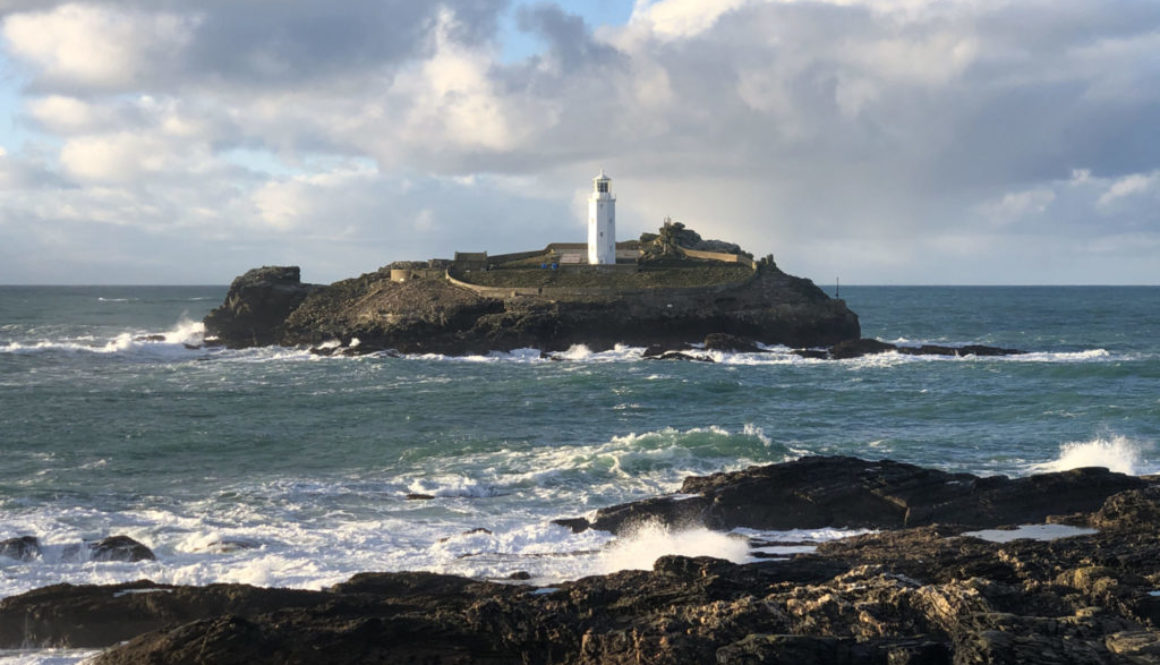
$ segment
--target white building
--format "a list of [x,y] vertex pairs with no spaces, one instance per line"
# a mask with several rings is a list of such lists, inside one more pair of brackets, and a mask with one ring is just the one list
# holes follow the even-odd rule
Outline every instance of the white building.
[[588,261],[589,265],[604,264],[616,264],[615,231],[615,197],[611,194],[610,187],[611,180],[602,170],[594,180],[594,189],[589,198],[588,231]]

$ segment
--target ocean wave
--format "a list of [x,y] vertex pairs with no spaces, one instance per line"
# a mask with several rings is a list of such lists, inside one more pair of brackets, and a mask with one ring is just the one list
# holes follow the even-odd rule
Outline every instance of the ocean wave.
[[1006,358],[1022,362],[1054,362],[1071,363],[1094,362],[1103,362],[1113,359],[1113,354],[1105,349],[1100,348],[1081,351],[1059,352],[1031,352],[1016,356],[1010,356]]
[[486,498],[503,494],[502,490],[487,482],[461,475],[441,475],[439,476],[428,476],[411,480],[407,487],[408,493],[439,497]]
[[42,340],[31,342],[11,342],[0,347],[0,353],[19,354],[68,353],[80,353],[114,355],[140,355],[150,357],[171,357],[175,355],[186,357],[202,345],[205,331],[203,322],[183,318],[172,329],[162,332],[124,332],[111,339],[99,340],[91,336],[84,336],[60,340]]
[[0,650],[0,665],[83,665],[101,652],[100,650],[84,649],[48,648],[44,649],[32,649]]
[[[1118,361],[1124,357],[1102,348],[1074,351],[1035,351],[1007,356],[989,356],[911,355],[894,351],[835,361],[800,357],[792,348],[779,345],[759,345],[760,352],[734,352],[706,350],[700,345],[692,345],[681,352],[687,357],[728,366],[826,365],[833,364],[854,369],[889,367],[917,363],[946,362],[1077,363]],[[534,348],[517,349],[509,352],[494,351],[484,355],[404,354],[405,359],[462,363],[493,363],[538,364],[549,362],[588,363],[629,363],[654,360],[644,356],[646,348],[620,344],[606,351],[593,351],[584,345],[574,345],[565,351],[544,353]],[[916,347],[928,342],[912,342],[908,340],[898,346]],[[962,347],[971,343],[956,344],[941,342],[945,346]]]
[[[443,362],[461,364],[495,364],[540,365],[556,363],[583,365],[587,364],[659,362],[644,356],[646,348],[622,345],[603,351],[593,351],[584,345],[575,345],[564,351],[545,353],[534,347],[461,356],[429,353],[399,355],[392,351],[350,355],[342,354],[319,354],[306,347],[269,346],[238,349],[203,347],[204,327],[200,322],[184,321],[172,330],[161,333],[123,333],[112,339],[100,340],[90,337],[77,337],[61,341],[11,342],[0,346],[0,353],[23,354],[56,352],[188,357],[191,352],[212,353],[213,360],[231,362],[324,361],[337,362],[364,362],[370,360]],[[1080,351],[1032,352],[1017,355],[993,357],[973,356],[919,356],[889,352],[842,360],[824,360],[800,357],[789,347],[759,345],[764,350],[756,352],[730,352],[692,348],[682,351],[686,356],[724,366],[835,366],[858,370],[924,363],[950,362],[963,363],[1084,363],[1118,361],[1132,358],[1100,348]],[[330,351],[342,347],[337,340],[320,344],[317,348]],[[672,377],[655,375],[656,379]]]
[[1153,443],[1130,439],[1124,436],[1113,435],[1108,437],[1098,437],[1088,441],[1063,443],[1060,447],[1059,456],[1054,460],[1033,465],[1030,469],[1035,472],[1053,472],[1085,467],[1105,467],[1112,471],[1132,475],[1138,475],[1157,472],[1157,465],[1145,457],[1154,450]]
[[693,557],[708,556],[743,564],[751,559],[748,539],[701,527],[681,530],[671,529],[659,523],[645,522],[628,534],[612,541],[607,551],[597,558],[598,572],[607,574],[624,570],[650,570],[660,556],[671,554]]
[[352,519],[337,515],[312,522],[286,521],[258,512],[224,525],[219,516],[197,514],[198,506],[187,505],[185,516],[163,511],[137,516],[137,525],[129,530],[104,523],[101,533],[124,532],[153,549],[159,559],[132,563],[73,561],[58,554],[67,546],[61,543],[43,545],[46,557],[36,562],[13,563],[0,579],[0,598],[58,582],[108,584],[148,578],[162,584],[246,583],[258,586],[321,589],[368,570],[428,571],[479,578],[504,579],[517,570],[529,573],[537,584],[550,584],[586,576],[632,569],[650,569],[659,557],[670,554],[717,557],[741,563],[754,560],[753,553],[767,547],[810,545],[863,532],[838,529],[821,529],[784,532],[737,530],[726,533],[701,528],[673,529],[651,522],[620,536],[592,529],[577,534],[540,516],[516,515],[487,521],[487,528],[471,527],[473,518],[409,520],[393,518]]

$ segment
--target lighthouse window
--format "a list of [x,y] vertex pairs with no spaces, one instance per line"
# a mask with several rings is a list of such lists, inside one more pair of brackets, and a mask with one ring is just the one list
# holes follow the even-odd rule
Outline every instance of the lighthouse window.
[[598,192],[603,193],[607,193],[609,184],[607,181],[601,181],[597,183]]

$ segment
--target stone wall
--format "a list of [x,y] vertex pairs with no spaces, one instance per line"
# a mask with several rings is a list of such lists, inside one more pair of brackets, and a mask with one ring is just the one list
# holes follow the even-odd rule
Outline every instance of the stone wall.
[[729,253],[704,251],[680,248],[682,253],[691,258],[718,261],[728,263],[736,263],[751,268],[755,268],[757,264],[751,259],[743,255]]
[[419,279],[437,279],[444,276],[446,270],[435,268],[392,268],[390,271],[390,278],[392,282],[404,282]]
[[697,287],[640,289],[632,290],[593,287],[589,288],[579,287],[495,287],[472,284],[456,278],[448,271],[444,276],[451,284],[470,290],[484,297],[503,299],[517,297],[533,297],[563,299],[574,298],[586,298],[606,296],[621,296],[625,297],[655,295],[670,293],[685,295],[714,294],[727,292],[745,285],[752,281],[757,275],[756,270],[744,280],[722,284]]

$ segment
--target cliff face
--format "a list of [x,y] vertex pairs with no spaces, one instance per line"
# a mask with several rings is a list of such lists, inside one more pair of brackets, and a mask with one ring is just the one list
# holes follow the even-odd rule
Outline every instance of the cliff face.
[[842,301],[830,299],[809,280],[792,277],[770,265],[762,267],[752,280],[734,287],[707,289],[651,289],[620,293],[608,292],[546,296],[484,295],[439,278],[392,283],[387,269],[323,287],[297,286],[298,302],[272,297],[288,288],[285,282],[255,283],[252,272],[234,282],[224,305],[206,317],[207,332],[230,346],[272,344],[294,345],[358,339],[362,350],[393,349],[406,353],[425,352],[459,354],[532,347],[547,351],[562,350],[576,343],[603,350],[621,342],[633,345],[680,344],[701,339],[712,333],[729,333],[771,344],[784,344],[797,347],[830,345],[860,336],[858,318]]
[[301,304],[308,294],[322,287],[314,285],[301,284],[299,267],[274,267],[268,266],[250,270],[232,282],[224,303],[209,314],[204,321],[207,331],[231,348],[270,345],[280,343],[286,318]]

